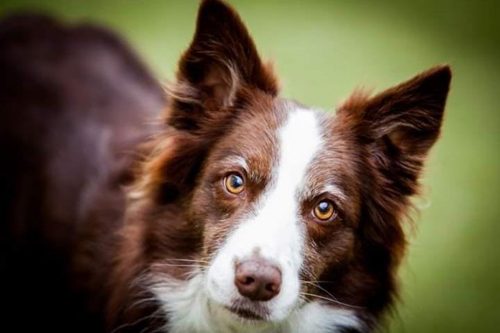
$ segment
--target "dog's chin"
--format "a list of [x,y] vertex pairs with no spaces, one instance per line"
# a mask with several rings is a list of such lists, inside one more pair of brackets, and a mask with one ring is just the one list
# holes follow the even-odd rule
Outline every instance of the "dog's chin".
[[253,302],[244,300],[237,300],[230,305],[224,307],[231,315],[240,321],[244,322],[259,323],[264,323],[269,321],[269,310],[267,306]]
[[226,304],[217,302],[214,305],[221,311],[225,313],[225,317],[232,321],[245,325],[262,326],[272,325],[283,320],[290,314],[289,311],[274,311],[269,305],[264,302],[255,302],[242,298],[237,299]]
[[242,323],[248,323],[254,325],[262,324],[263,325],[280,322],[287,318],[299,304],[298,299],[285,306],[278,306],[277,302],[273,301],[269,302],[253,301],[247,298],[240,296],[234,296],[225,298],[222,293],[217,293],[217,290],[213,288],[207,288],[207,294],[213,311],[221,313],[228,319],[232,321],[236,321]]
[[269,307],[261,302],[253,302],[246,299],[240,298],[227,303],[216,302],[216,301],[211,304],[220,310],[217,311],[222,311],[228,319],[244,324],[250,324],[255,325],[264,324],[268,323],[272,321],[271,319]]

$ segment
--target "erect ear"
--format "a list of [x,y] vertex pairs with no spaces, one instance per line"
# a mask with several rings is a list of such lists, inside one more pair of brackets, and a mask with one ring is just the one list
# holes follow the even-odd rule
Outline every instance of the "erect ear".
[[[257,89],[267,94],[276,95],[278,91],[277,83],[270,69],[262,64],[252,39],[237,13],[222,1],[216,0],[204,0],[199,9],[194,38],[190,46],[181,58],[177,74],[177,81],[171,91],[173,101],[169,120],[170,124],[179,129],[199,129],[201,123],[210,119],[223,117],[224,113],[219,110],[231,107],[235,101],[238,91],[244,88]],[[216,112],[220,114],[208,114]]]
[[355,119],[358,133],[367,139],[382,140],[391,144],[402,153],[412,155],[424,155],[438,138],[451,77],[451,72],[449,66],[441,66],[430,69],[403,83],[370,98],[356,94],[341,107],[340,112],[349,112]]
[[359,247],[362,252],[363,268],[376,278],[379,288],[374,297],[377,301],[372,304],[380,310],[379,305],[386,304],[394,298],[397,284],[395,271],[405,251],[406,241],[402,222],[411,207],[410,196],[418,192],[418,178],[428,152],[439,136],[443,115],[452,73],[447,65],[430,69],[403,83],[372,97],[356,93],[343,105],[338,109],[335,124],[355,146],[360,166],[359,181],[361,201],[358,236],[362,238]]
[[[361,233],[367,242],[363,242],[367,262],[373,265],[371,269],[383,276],[398,264],[404,251],[405,239],[401,220],[408,212],[410,205],[410,196],[418,192],[418,179],[427,153],[438,138],[451,77],[451,72],[449,66],[439,66],[431,69],[406,82],[385,91],[371,98],[360,94],[355,94],[338,110],[336,122],[342,128],[347,129],[347,135],[359,142],[364,159],[363,180],[361,184],[362,205],[361,216]],[[380,279],[394,284],[393,275]],[[386,290],[393,288],[389,285]]]
[[246,102],[245,96],[254,96],[259,93],[274,96],[278,93],[277,83],[270,69],[262,63],[255,46],[247,30],[236,12],[221,0],[203,0],[200,6],[193,40],[179,61],[176,82],[168,88],[169,95],[167,112],[167,123],[172,127],[165,134],[164,138],[159,138],[159,144],[143,167],[146,174],[135,193],[148,193],[154,190],[162,203],[169,203],[184,197],[187,192],[192,190],[204,160],[211,146],[227,127],[239,106]]
[[354,94],[339,110],[340,117],[349,124],[362,141],[368,144],[372,162],[396,184],[402,195],[413,194],[420,169],[428,151],[435,142],[439,135],[452,72],[448,66],[439,66],[422,73],[408,81],[387,90],[371,98]]

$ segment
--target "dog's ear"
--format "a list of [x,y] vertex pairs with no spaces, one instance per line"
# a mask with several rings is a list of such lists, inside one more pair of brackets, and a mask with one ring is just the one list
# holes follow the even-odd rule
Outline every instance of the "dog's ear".
[[277,82],[270,68],[262,63],[250,35],[236,12],[222,1],[216,0],[205,0],[200,4],[194,38],[189,47],[182,56],[179,63],[176,82],[168,88],[169,95],[166,121],[171,128],[165,133],[165,138],[160,138],[156,149],[145,164],[143,172],[148,175],[137,188],[136,193],[157,192],[155,196],[163,203],[169,203],[184,197],[187,192],[193,189],[203,162],[211,146],[230,124],[231,119],[245,102],[245,96],[255,96],[256,92],[273,96],[278,94]]
[[438,138],[451,78],[451,72],[449,66],[439,66],[431,69],[403,83],[370,98],[361,94],[355,94],[337,111],[337,121],[363,146],[367,156],[365,169],[369,179],[365,185],[365,205],[370,222],[370,238],[386,246],[390,246],[391,240],[402,239],[400,227],[398,223],[403,214],[407,213],[409,205],[409,197],[418,191],[418,179],[427,153]]
[[380,168],[389,168],[399,166],[394,171],[399,170],[401,174],[394,174],[398,181],[414,181],[429,150],[438,138],[451,78],[451,72],[449,66],[439,66],[431,69],[416,76],[408,81],[387,90],[371,98],[357,94],[351,97],[339,110],[339,115],[351,128],[361,140],[369,145],[375,165]]
[[420,157],[426,153],[438,137],[451,77],[451,72],[449,66],[441,66],[430,69],[403,83],[370,98],[361,94],[356,93],[340,107],[339,114],[349,117],[349,122],[353,124],[357,133],[366,140],[382,141],[394,147],[400,152],[413,158]]
[[195,130],[199,128],[203,122],[214,117],[219,118],[224,116],[223,110],[230,108],[234,103],[238,93],[242,88],[257,89],[267,94],[276,95],[278,91],[276,80],[270,68],[262,63],[251,37],[237,13],[222,1],[216,0],[205,0],[200,5],[194,38],[191,44],[180,60],[177,75],[177,81],[171,90],[172,104],[169,120],[170,124],[179,129]]
[[357,233],[359,245],[357,249],[361,255],[362,266],[369,274],[384,292],[379,292],[373,299],[378,300],[373,304],[387,304],[393,301],[397,287],[397,280],[395,272],[405,252],[406,246],[405,228],[403,222],[411,211],[411,196],[419,192],[419,177],[428,152],[439,136],[446,101],[452,73],[447,65],[430,69],[405,82],[372,97],[359,93],[353,95],[338,110],[334,122],[336,132],[346,140],[357,163],[357,175],[360,198],[359,223]]

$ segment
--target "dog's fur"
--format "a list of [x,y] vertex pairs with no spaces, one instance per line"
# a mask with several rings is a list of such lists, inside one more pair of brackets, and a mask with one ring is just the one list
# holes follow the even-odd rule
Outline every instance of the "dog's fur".
[[[396,270],[404,254],[406,242],[402,223],[411,208],[410,197],[418,192],[418,179],[427,154],[439,135],[451,74],[447,66],[435,67],[402,84],[373,96],[357,92],[341,105],[334,116],[279,97],[279,85],[271,67],[262,61],[249,34],[235,11],[219,0],[204,0],[200,7],[194,40],[180,59],[176,82],[169,86],[166,100],[152,77],[119,40],[101,29],[90,27],[65,28],[47,18],[17,17],[0,24],[0,144],[4,160],[1,166],[1,269],[5,317],[22,332],[49,328],[53,332],[368,332],[376,328],[397,297]],[[253,301],[240,295],[235,285],[235,267],[242,261],[258,257],[279,268],[282,281],[279,293],[268,301]],[[319,221],[311,212],[320,199],[333,201],[336,214],[329,222]],[[236,196],[223,189],[227,175],[237,172],[245,179],[245,190]],[[159,126],[147,125],[163,108],[167,109]]]

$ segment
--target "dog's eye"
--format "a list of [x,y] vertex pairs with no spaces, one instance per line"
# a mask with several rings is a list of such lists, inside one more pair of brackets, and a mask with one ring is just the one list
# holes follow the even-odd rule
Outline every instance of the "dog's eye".
[[313,211],[314,216],[321,221],[324,222],[331,220],[335,218],[337,214],[335,208],[333,204],[330,200],[321,200],[315,207]]
[[227,176],[226,177],[224,182],[227,190],[228,191],[233,194],[237,194],[241,193],[244,189],[245,182],[244,181],[243,176],[237,173],[232,173]]

